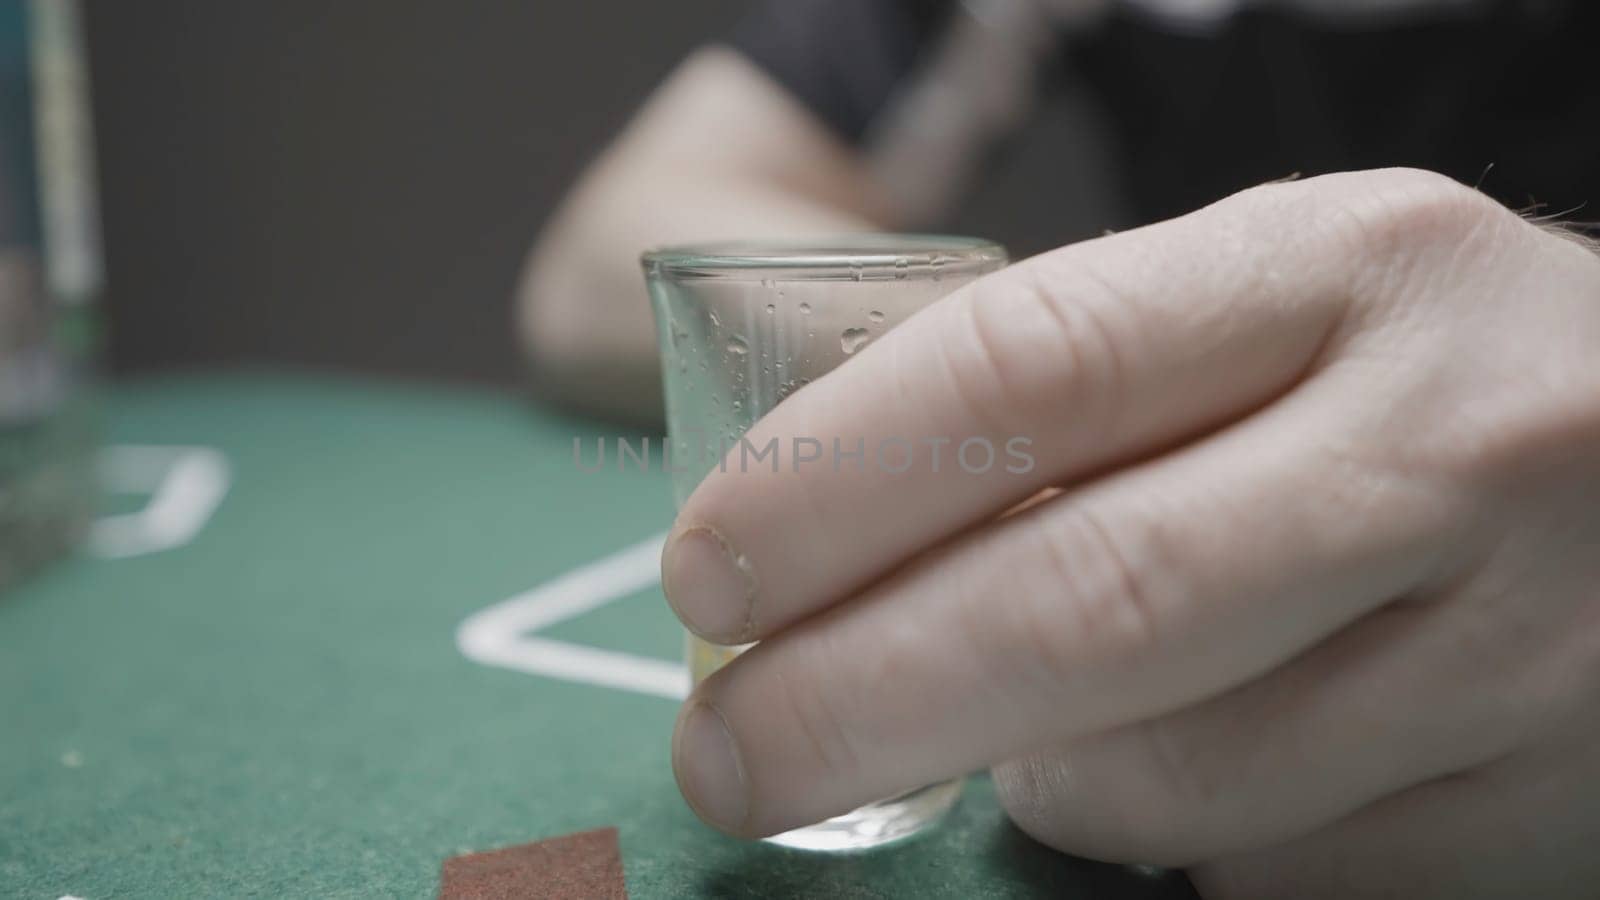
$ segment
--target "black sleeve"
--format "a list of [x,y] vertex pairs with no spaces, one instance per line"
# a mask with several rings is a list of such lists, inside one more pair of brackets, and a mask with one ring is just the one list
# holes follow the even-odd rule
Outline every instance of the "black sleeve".
[[729,43],[770,75],[848,141],[858,143],[899,86],[914,70],[928,47],[936,42],[954,13],[958,0],[759,0],[734,30]]

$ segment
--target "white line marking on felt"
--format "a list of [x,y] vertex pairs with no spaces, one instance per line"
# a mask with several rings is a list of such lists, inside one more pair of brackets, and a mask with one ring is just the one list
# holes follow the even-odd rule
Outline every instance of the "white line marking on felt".
[[663,532],[576,569],[471,615],[457,627],[456,646],[469,659],[485,665],[507,668],[543,676],[675,699],[688,696],[689,675],[684,664],[537,637],[534,632],[598,608],[659,582],[659,560],[665,537]]
[[101,450],[97,470],[101,482],[109,491],[125,493],[150,492],[150,499],[140,511],[103,517],[92,525],[88,546],[91,553],[102,558],[125,558],[177,548],[189,543],[202,530],[224,498],[231,486],[231,470],[225,455],[212,447],[196,446],[113,445]]

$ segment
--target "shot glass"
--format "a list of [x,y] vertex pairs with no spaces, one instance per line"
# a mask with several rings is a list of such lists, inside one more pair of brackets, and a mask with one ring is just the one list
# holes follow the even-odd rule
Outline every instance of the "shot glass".
[[[658,333],[674,494],[679,507],[750,426],[794,392],[848,360],[869,343],[923,307],[980,276],[1006,265],[1005,249],[982,239],[949,236],[874,234],[797,242],[722,243],[664,248],[642,256]],[[961,778],[915,789],[819,823],[769,838],[772,843],[803,849],[830,851],[860,850],[908,837],[935,823],[958,799]],[[691,634],[687,638],[687,659],[695,684],[748,647],[715,646]]]

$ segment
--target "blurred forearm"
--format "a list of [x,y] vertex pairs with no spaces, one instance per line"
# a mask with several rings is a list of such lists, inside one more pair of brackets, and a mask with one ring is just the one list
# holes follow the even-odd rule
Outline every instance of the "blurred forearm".
[[551,220],[531,254],[519,288],[519,332],[538,390],[549,399],[594,413],[641,422],[659,422],[661,399],[654,330],[637,257],[648,247],[688,241],[760,238],[873,229],[890,224],[879,194],[856,155],[760,71],[732,51],[712,47],[694,55],[668,79],[604,156],[587,172]]

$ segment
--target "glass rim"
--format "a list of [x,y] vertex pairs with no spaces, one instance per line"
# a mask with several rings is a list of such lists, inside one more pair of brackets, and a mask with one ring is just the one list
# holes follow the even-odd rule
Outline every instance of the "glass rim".
[[768,240],[741,240],[692,243],[655,248],[642,254],[639,262],[652,277],[794,280],[874,280],[924,278],[983,269],[1009,261],[1003,246],[983,238],[937,234],[857,233]]

